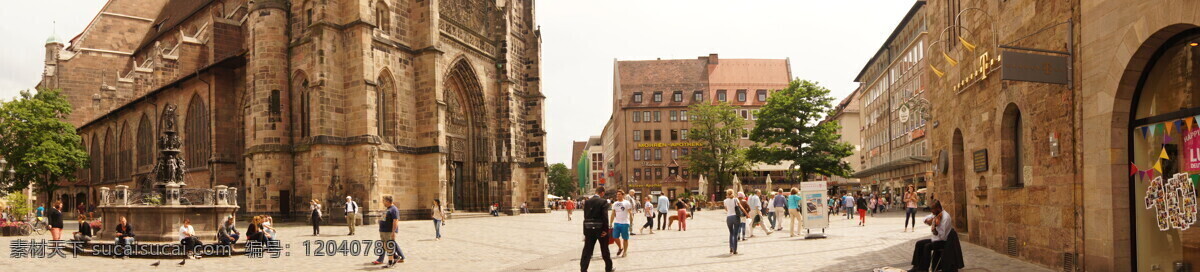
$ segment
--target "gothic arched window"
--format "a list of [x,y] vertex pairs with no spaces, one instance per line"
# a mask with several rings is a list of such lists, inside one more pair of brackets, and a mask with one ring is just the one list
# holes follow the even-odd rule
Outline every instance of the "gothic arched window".
[[147,114],[143,114],[137,128],[137,166],[147,166],[152,164],[154,156],[153,151],[156,145],[156,141],[154,139],[154,128]]
[[387,4],[383,1],[379,1],[376,5],[376,9],[375,13],[377,21],[377,27],[385,34],[389,34],[391,27],[391,21],[390,10]]
[[103,149],[104,150],[103,155],[104,156],[103,163],[103,181],[107,182],[115,180],[117,175],[116,144],[116,139],[111,128],[108,128],[105,134]]
[[206,167],[210,154],[209,121],[209,112],[203,100],[196,94],[192,99],[188,106],[184,131],[184,137],[185,141],[183,150],[186,158],[186,164],[188,168],[199,168]]
[[397,121],[396,88],[389,72],[385,70],[379,74],[376,96],[377,116],[378,128],[377,132],[383,141],[392,144],[397,144]]
[[92,184],[99,183],[103,180],[101,174],[102,164],[103,162],[101,149],[101,145],[99,141],[98,133],[93,133],[91,139],[91,147],[89,151],[90,161],[90,173],[89,177]]
[[132,150],[132,134],[130,133],[128,123],[124,122],[119,133],[119,151],[118,155],[119,159],[118,168],[119,166],[118,175],[118,179],[126,179],[131,177],[133,165]]

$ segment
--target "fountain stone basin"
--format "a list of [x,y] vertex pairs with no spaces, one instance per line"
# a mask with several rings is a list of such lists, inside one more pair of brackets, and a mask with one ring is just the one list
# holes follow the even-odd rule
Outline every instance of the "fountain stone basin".
[[[185,218],[190,220],[197,236],[206,244],[216,243],[217,227],[224,223],[226,216],[235,215],[239,207],[235,205],[110,205],[97,207],[103,219],[102,229],[97,235],[100,239],[115,240],[115,229],[121,216],[126,217],[133,230],[136,240],[140,242],[180,242],[179,229],[182,225]],[[244,231],[245,226],[238,226],[239,232]]]

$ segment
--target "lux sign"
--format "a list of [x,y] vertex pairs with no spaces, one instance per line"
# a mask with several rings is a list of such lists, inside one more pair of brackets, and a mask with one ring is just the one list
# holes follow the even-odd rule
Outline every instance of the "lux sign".
[[964,77],[954,88],[957,92],[961,92],[963,88],[972,84],[979,80],[986,79],[988,74],[998,65],[1000,64],[1000,58],[994,58],[990,56],[988,52],[982,52],[978,58],[978,67],[972,70],[972,72]]

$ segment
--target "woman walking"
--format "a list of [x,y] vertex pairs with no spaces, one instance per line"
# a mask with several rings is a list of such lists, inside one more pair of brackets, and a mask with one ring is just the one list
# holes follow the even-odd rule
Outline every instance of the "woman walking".
[[653,224],[655,219],[655,212],[653,203],[650,200],[650,196],[644,196],[643,199],[644,202],[643,207],[643,211],[647,221],[639,231],[639,234],[644,232],[648,227],[650,230],[650,234],[654,234],[654,228]]
[[738,232],[739,230],[740,218],[746,212],[742,209],[738,200],[734,198],[735,195],[733,189],[727,189],[725,193],[726,197],[723,203],[727,213],[726,222],[729,234],[730,255],[737,255]]
[[51,235],[53,240],[61,240],[62,231],[64,227],[63,218],[62,208],[63,204],[61,200],[54,202],[51,209],[49,210],[47,215],[49,222]]
[[321,211],[321,205],[317,199],[313,199],[310,204],[311,212],[311,218],[313,229],[313,236],[318,236],[320,231]]
[[916,206],[917,199],[914,186],[912,185],[908,185],[905,194],[904,192],[903,200],[905,204],[905,232],[909,231],[908,227],[911,219],[912,225],[912,232],[917,227],[915,219],[916,210],[917,204]]
[[865,220],[866,214],[868,207],[868,201],[863,193],[859,192],[856,201],[857,210],[859,217],[860,221],[859,226],[865,226]]
[[436,236],[435,240],[440,241],[441,236],[440,232],[440,228],[443,224],[445,215],[444,210],[441,204],[439,199],[434,199],[434,204],[432,208],[433,209],[432,214],[433,221],[435,226],[435,230]]

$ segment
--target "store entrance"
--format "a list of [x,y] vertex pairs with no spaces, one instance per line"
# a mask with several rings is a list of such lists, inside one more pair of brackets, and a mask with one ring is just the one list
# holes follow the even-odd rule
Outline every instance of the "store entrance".
[[[1131,170],[1131,175],[1129,181],[1135,264],[1137,271],[1152,271],[1155,267],[1164,268],[1174,267],[1175,262],[1200,259],[1200,229],[1194,228],[1193,223],[1197,223],[1197,190],[1194,182],[1200,181],[1200,126],[1196,123],[1200,117],[1200,65],[1200,48],[1194,44],[1200,41],[1200,29],[1192,29],[1170,39],[1156,51],[1144,70],[1133,97],[1129,131]],[[1192,266],[1200,265],[1193,260]]]

